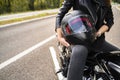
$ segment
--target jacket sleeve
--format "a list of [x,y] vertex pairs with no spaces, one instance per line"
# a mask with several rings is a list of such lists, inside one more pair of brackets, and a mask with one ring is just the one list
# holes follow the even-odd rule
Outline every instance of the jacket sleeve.
[[106,24],[109,28],[109,29],[108,32],[114,23],[113,13],[110,5],[108,8],[108,10],[105,16],[105,20]]
[[58,27],[59,29],[61,25],[61,22],[65,14],[70,10],[73,5],[73,1],[72,3],[73,0],[64,0],[64,1],[61,8],[60,8],[58,13],[56,17],[56,24],[55,31]]

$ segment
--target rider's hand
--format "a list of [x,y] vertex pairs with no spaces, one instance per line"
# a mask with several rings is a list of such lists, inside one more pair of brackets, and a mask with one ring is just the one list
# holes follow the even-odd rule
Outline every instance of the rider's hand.
[[71,45],[65,40],[66,39],[62,37],[58,37],[58,41],[63,45],[67,47],[69,47]]
[[97,32],[96,33],[96,37],[99,37],[103,34],[101,33],[103,32],[99,31]]
[[55,31],[57,32],[57,37],[59,42],[63,45],[67,47],[71,46],[70,45],[65,39],[62,34],[62,32],[61,28],[59,28]]
[[109,27],[106,25],[102,25],[100,29],[96,32],[96,38],[101,36],[103,33],[107,32]]

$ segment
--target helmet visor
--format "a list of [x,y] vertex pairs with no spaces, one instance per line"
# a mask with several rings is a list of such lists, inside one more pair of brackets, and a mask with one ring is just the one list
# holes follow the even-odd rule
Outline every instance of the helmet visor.
[[88,32],[87,26],[88,28],[88,26],[91,27],[91,24],[88,18],[86,17],[80,16],[76,16],[78,17],[75,17],[69,20],[68,23],[69,26],[72,31],[72,32],[77,33]]

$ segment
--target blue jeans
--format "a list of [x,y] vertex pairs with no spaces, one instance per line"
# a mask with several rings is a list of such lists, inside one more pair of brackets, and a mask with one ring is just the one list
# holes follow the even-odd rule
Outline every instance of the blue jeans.
[[90,49],[87,49],[89,48],[83,45],[72,45],[72,53],[70,58],[70,62],[68,70],[67,80],[82,80],[82,77],[85,64],[87,56],[90,51],[90,50],[94,49],[94,51],[101,51],[105,52],[117,50],[120,50],[120,49],[119,49],[116,47],[112,45],[104,40],[100,41],[97,41],[92,45]]

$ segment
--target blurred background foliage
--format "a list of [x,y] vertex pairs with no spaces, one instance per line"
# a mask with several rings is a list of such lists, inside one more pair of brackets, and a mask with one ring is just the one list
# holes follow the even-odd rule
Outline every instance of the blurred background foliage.
[[9,13],[21,12],[30,11],[39,10],[48,9],[59,8],[64,0],[0,0],[0,14]]
[[120,0],[111,0],[118,3],[120,3]]
[[[0,0],[0,14],[9,13],[21,12],[30,11],[39,10],[48,9],[59,8],[64,0]],[[113,2],[117,2],[120,3],[120,0],[113,0]]]

